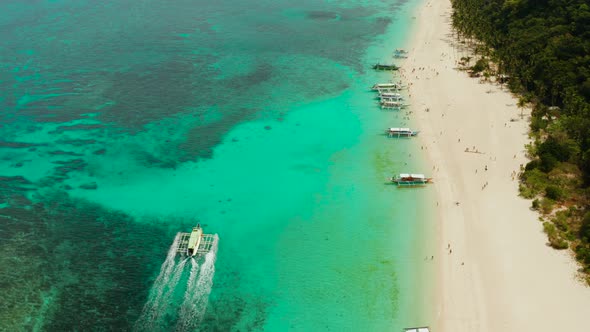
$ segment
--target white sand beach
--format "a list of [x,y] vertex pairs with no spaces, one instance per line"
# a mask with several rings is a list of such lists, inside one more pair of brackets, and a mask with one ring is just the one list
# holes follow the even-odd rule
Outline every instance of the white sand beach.
[[518,179],[515,175],[526,162],[524,146],[528,141],[527,109],[522,120],[516,104],[517,100],[510,93],[496,85],[479,83],[479,79],[468,77],[467,73],[456,69],[458,59],[469,54],[452,46],[450,19],[451,5],[449,0],[430,0],[416,11],[416,23],[409,47],[409,58],[402,63],[403,80],[409,85],[414,123],[421,131],[420,138],[430,163],[436,169],[424,170],[427,174],[432,172],[438,202],[429,207],[437,211],[438,252],[434,255],[437,263],[437,297],[431,324],[435,332],[514,331],[587,331],[590,314],[590,289],[576,279],[576,263],[567,251],[557,251],[547,246],[547,240],[536,212],[530,210],[531,202],[518,197]]

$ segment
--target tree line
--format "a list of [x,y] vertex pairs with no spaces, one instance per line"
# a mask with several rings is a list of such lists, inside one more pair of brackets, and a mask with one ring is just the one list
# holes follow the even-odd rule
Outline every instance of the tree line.
[[452,22],[460,41],[473,45],[479,59],[472,70],[484,71],[487,76],[494,75],[502,82],[506,79],[510,90],[519,95],[519,106],[531,105],[532,109],[530,124],[533,143],[527,147],[531,160],[522,171],[520,192],[522,196],[533,199],[532,206],[540,212],[550,245],[559,249],[572,248],[583,267],[583,271],[590,275],[590,210],[588,206],[590,195],[590,3],[585,0],[451,0],[453,8]]

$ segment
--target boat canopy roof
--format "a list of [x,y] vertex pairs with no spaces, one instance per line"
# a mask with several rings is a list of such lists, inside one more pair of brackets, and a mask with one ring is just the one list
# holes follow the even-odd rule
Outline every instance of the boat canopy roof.
[[411,132],[410,128],[395,128],[393,127],[389,129],[390,131],[395,132]]
[[400,173],[400,178],[410,178],[420,179],[424,179],[426,178],[424,174],[412,174],[402,173],[401,175]]
[[406,332],[430,332],[430,329],[427,327],[418,327],[416,328],[407,328],[403,330]]

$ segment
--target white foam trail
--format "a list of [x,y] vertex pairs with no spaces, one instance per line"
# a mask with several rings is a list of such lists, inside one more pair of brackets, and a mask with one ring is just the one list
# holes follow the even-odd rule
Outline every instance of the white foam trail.
[[[208,299],[213,283],[213,278],[215,271],[215,263],[218,244],[218,237],[216,234],[211,249],[205,256],[205,260],[200,269],[195,283],[194,280],[196,273],[193,274],[193,269],[191,269],[191,275],[188,282],[183,303],[182,303],[179,317],[176,328],[177,331],[194,331],[201,321],[205,313],[208,303]],[[192,266],[196,271],[196,264]]]
[[169,281],[166,286],[165,292],[158,298],[154,300],[154,310],[152,313],[152,321],[157,322],[163,314],[165,314],[169,304],[170,304],[170,298],[174,292],[179,281],[183,273],[185,266],[189,259],[184,259],[175,267]]
[[176,263],[175,260],[180,240],[181,234],[177,233],[171,246],[169,249],[166,259],[161,267],[160,272],[153,285],[150,291],[150,295],[142,310],[141,314],[135,325],[135,330],[141,331],[152,330],[154,322],[158,315],[162,296],[166,287],[170,281],[170,277],[175,268]]
[[185,292],[184,298],[188,297],[189,292],[189,288],[190,290],[192,288],[197,276],[199,271],[198,268],[199,266],[197,262],[194,258],[191,258],[191,268],[188,281],[187,284],[187,289]]

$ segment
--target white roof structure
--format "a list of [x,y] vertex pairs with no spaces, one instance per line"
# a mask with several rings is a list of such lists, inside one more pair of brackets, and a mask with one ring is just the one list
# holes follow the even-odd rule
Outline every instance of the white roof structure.
[[389,129],[390,131],[395,132],[409,132],[411,131],[410,128],[397,128],[393,127]]
[[425,175],[423,174],[413,174],[401,173],[400,176],[401,178],[405,178],[410,177],[420,179],[425,179]]
[[430,332],[430,329],[427,327],[418,327],[416,328],[407,328],[403,330],[406,332]]

